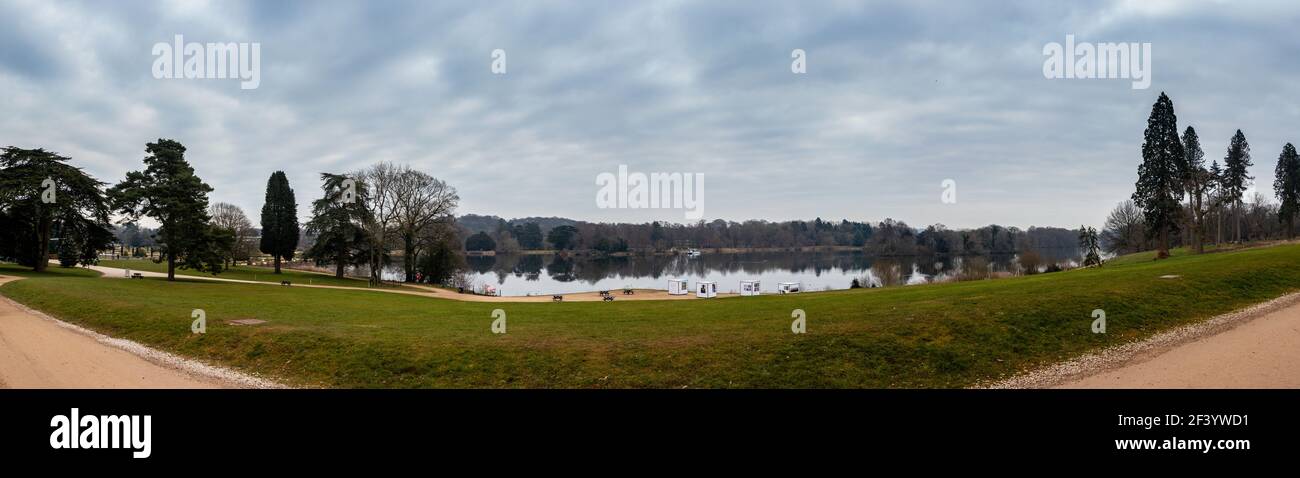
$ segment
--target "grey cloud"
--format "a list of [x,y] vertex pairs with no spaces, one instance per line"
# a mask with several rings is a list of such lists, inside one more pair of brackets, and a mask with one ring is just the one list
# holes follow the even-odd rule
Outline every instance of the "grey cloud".
[[[506,216],[559,215],[594,220],[682,220],[681,211],[596,210],[594,177],[624,164],[643,172],[705,172],[708,219],[902,218],[916,225],[941,222],[950,226],[1099,224],[1110,207],[1131,193],[1146,115],[1159,90],[1172,95],[1182,125],[1195,124],[1210,158],[1220,157],[1232,130],[1243,128],[1255,148],[1257,177],[1267,177],[1281,143],[1295,141],[1298,39],[1292,33],[1300,8],[1284,1],[1231,6],[1192,2],[831,2],[808,4],[792,2],[221,2],[185,4],[3,1],[0,7],[0,143],[47,147],[69,154],[106,182],[139,167],[144,143],[163,136],[181,140],[217,199],[236,203],[255,217],[267,175],[279,168],[289,173],[303,216],[318,193],[318,172],[354,170],[380,160],[407,162],[446,180],[461,191],[462,211]],[[1041,75],[1043,43],[1062,41],[1067,33],[1086,41],[1152,42],[1155,56],[1152,89],[1132,91],[1127,80],[1046,80]],[[150,46],[180,33],[189,41],[262,43],[262,86],[248,91],[227,80],[155,80],[149,75]],[[497,47],[508,51],[509,74],[491,75],[489,53]],[[958,180],[959,204],[939,205],[940,181]],[[791,49],[808,51],[809,74],[789,73]]]

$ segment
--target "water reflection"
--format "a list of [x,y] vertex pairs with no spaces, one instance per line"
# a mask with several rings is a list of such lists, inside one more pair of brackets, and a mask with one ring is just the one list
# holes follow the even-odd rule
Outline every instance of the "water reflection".
[[[741,279],[761,279],[763,292],[775,292],[778,282],[801,282],[806,290],[846,289],[855,278],[864,281],[863,286],[917,284],[959,276],[973,278],[1017,273],[1016,256],[954,257],[950,256],[874,257],[861,252],[754,252],[729,254],[706,254],[691,259],[681,255],[659,256],[595,258],[551,255],[507,255],[466,257],[470,276],[476,285],[494,285],[504,295],[567,293],[618,289],[624,287],[664,289],[668,278],[717,281],[722,292],[735,292]],[[1056,251],[1038,251],[1049,262],[1078,261],[1077,250]],[[389,278],[400,278],[399,267],[392,267],[383,274]]]

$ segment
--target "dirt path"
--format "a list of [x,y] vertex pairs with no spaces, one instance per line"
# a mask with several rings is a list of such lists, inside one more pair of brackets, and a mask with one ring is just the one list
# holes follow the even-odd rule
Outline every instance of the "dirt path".
[[1217,334],[1166,350],[1152,357],[1088,377],[1062,384],[1060,388],[1300,388],[1300,304],[1269,313]]
[[1291,294],[1266,303],[1158,334],[1150,339],[1109,349],[1015,377],[991,386],[998,388],[1300,388],[1300,294]]
[[[111,338],[62,322],[26,308],[4,297],[0,297],[0,388],[215,388],[272,387],[276,384],[225,369],[210,366],[145,347],[134,342]],[[0,276],[0,285],[12,281],[16,277]]]

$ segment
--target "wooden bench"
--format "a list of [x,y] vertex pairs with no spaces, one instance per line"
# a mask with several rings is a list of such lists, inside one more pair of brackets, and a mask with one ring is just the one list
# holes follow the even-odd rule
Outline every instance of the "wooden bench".
[[142,279],[145,277],[140,273],[133,273],[131,276],[132,279]]
[[615,300],[615,297],[610,295],[605,295],[602,300],[605,301],[611,301]]
[[280,285],[285,286],[291,286],[291,282],[287,280],[282,280],[280,283]]
[[634,290],[629,288],[625,288],[623,291],[623,294],[626,295],[634,295]]
[[606,290],[602,291],[599,291],[599,295],[603,297],[607,297],[610,295],[610,291]]
[[559,302],[563,301],[563,295],[554,295],[553,294],[552,299],[554,302]]

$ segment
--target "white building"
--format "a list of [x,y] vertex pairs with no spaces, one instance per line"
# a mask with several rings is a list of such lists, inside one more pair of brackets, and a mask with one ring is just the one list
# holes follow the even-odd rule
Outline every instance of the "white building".
[[687,280],[683,279],[668,279],[668,293],[671,295],[685,295],[689,293],[690,289]]
[[698,281],[695,288],[697,297],[702,298],[713,298],[717,296],[717,286],[715,282],[709,281]]
[[757,296],[761,294],[761,285],[759,280],[740,280],[740,296]]

